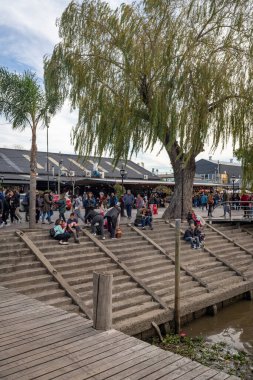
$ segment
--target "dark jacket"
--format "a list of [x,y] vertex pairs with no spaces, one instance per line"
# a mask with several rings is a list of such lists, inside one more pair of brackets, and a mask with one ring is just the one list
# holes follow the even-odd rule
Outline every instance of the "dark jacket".
[[105,219],[107,217],[115,218],[119,217],[118,216],[121,212],[121,211],[120,207],[116,206],[113,207],[109,209],[108,210],[105,215]]
[[95,216],[99,215],[100,214],[96,211],[92,209],[88,212],[86,219],[91,221]]
[[197,235],[195,235],[195,230],[189,229],[187,229],[184,234],[184,239],[185,239],[189,237],[193,238]]

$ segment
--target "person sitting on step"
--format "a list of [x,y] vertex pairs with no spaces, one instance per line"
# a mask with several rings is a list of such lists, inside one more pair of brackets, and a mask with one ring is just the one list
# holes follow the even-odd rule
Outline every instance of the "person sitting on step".
[[78,221],[75,217],[75,213],[71,213],[68,220],[67,221],[67,231],[72,235],[73,235],[75,243],[80,243],[79,238],[79,234],[81,230],[80,225],[79,227]]
[[150,208],[143,208],[142,211],[142,229],[145,230],[145,226],[149,226],[151,230],[153,230],[152,221],[152,212]]
[[59,241],[59,244],[66,245],[68,244],[68,241],[70,237],[71,236],[69,232],[66,231],[66,229],[62,228],[61,224],[61,220],[59,219],[58,218],[55,222],[54,231],[54,239]]
[[196,235],[196,231],[194,223],[191,223],[190,227],[189,228],[185,230],[184,236],[184,240],[191,243],[192,250],[193,249],[199,249],[200,247],[199,237]]

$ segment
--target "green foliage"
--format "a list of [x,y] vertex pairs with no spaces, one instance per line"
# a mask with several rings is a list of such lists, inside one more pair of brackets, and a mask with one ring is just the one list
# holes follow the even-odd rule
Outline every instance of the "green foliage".
[[203,144],[208,138],[214,149],[220,141],[224,146],[230,136],[241,146],[252,132],[251,128],[253,116],[251,104],[253,96],[252,75],[252,20],[253,12],[250,0],[231,0],[213,1],[192,0],[180,1],[176,0],[166,1],[145,0],[128,5],[122,4],[117,10],[112,10],[108,4],[99,0],[85,0],[80,4],[72,0],[59,21],[59,32],[61,41],[54,49],[52,57],[45,59],[45,81],[48,94],[56,96],[60,105],[68,98],[73,108],[79,108],[79,119],[72,136],[75,148],[81,155],[95,154],[102,155],[104,151],[109,151],[116,161],[121,157],[126,158],[133,153],[153,147],[156,142],[160,141],[170,155],[177,140],[177,155],[196,156],[203,148]]
[[27,71],[22,74],[11,73],[6,68],[0,68],[0,113],[4,116],[6,120],[12,124],[13,128],[23,130],[28,126],[34,129],[40,121],[44,124],[49,121],[48,110],[48,105],[46,97],[42,90],[34,73]]
[[123,187],[123,192],[122,189],[122,185],[118,183],[117,182],[114,186],[114,190],[118,197],[118,198],[125,194],[126,192],[126,190],[124,186]]
[[241,148],[235,151],[235,154],[237,158],[241,160],[242,164],[243,172],[243,189],[248,188],[250,188],[253,192],[253,142],[248,142],[248,144]]
[[251,368],[252,358],[246,352],[240,351],[236,351],[233,347],[233,349],[223,342],[213,343],[207,342],[203,336],[200,336],[192,338],[187,336],[182,339],[179,335],[166,335],[161,344],[155,341],[154,343],[163,349],[168,350],[180,355],[185,356],[202,364],[228,373],[236,375],[243,379],[249,379],[251,375]]

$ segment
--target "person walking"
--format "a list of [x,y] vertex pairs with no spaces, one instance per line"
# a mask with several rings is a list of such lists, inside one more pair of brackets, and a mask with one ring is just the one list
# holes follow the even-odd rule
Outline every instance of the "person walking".
[[19,189],[15,189],[14,191],[13,198],[13,202],[15,209],[15,215],[18,219],[18,220],[21,224],[22,218],[20,214],[20,194],[18,190]]
[[54,223],[51,220],[51,210],[53,202],[52,198],[50,194],[52,192],[48,191],[45,191],[44,194],[44,202],[43,209],[42,220],[42,224],[45,224],[44,219],[45,221],[45,217],[49,224],[50,224]]
[[85,210],[85,214],[84,223],[87,224],[87,216],[90,210],[94,210],[96,205],[96,201],[91,192],[90,191],[87,195],[87,198],[84,203]]
[[66,210],[66,203],[65,194],[61,194],[59,200],[54,203],[57,205],[58,205],[59,215],[59,219],[64,220],[62,221],[66,222],[65,214]]
[[214,201],[213,196],[212,192],[211,192],[208,197],[208,217],[213,217],[213,214],[212,216]]
[[123,198],[125,209],[126,207],[127,215],[128,219],[131,219],[132,213],[132,209],[134,202],[134,197],[132,193],[131,194],[131,190],[127,190],[127,192],[124,196]]
[[78,222],[79,218],[83,221],[84,225],[85,223],[85,218],[81,215],[81,211],[83,204],[82,196],[77,196],[74,200],[73,205],[74,209],[74,213],[75,217],[77,220]]
[[144,208],[144,200],[140,194],[137,194],[136,202],[135,205],[136,203],[136,208],[137,210],[140,209]]

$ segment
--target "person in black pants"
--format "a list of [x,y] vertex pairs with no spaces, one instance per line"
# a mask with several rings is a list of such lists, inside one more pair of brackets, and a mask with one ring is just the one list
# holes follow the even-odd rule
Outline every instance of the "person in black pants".
[[91,228],[93,235],[97,235],[96,230],[97,225],[99,228],[99,235],[101,235],[103,241],[105,239],[104,234],[104,217],[94,210],[90,210],[88,214],[87,215],[87,219],[91,224]]
[[110,233],[112,239],[115,239],[115,234],[117,223],[120,217],[121,210],[119,206],[117,205],[115,205],[115,206],[109,209],[105,215],[105,218],[107,218],[108,226],[108,230]]

